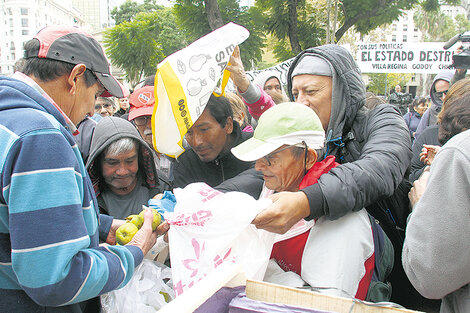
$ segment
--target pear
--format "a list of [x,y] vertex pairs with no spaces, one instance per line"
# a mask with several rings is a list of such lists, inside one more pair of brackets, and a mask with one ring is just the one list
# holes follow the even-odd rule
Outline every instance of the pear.
[[130,242],[135,234],[137,233],[139,229],[138,230],[137,226],[132,223],[128,222],[127,222],[122,225],[116,230],[116,240],[118,244],[123,245],[124,245]]
[[135,214],[133,215],[129,215],[126,219],[126,221],[131,223],[137,226],[138,229],[140,229],[143,223],[143,217],[142,219],[140,215]]
[[[152,229],[154,232],[159,225],[160,225],[161,221],[161,216],[159,212],[157,210],[153,209],[152,210],[153,214]],[[141,216],[142,221],[144,221],[144,218],[145,210],[142,210],[139,214],[140,218]]]

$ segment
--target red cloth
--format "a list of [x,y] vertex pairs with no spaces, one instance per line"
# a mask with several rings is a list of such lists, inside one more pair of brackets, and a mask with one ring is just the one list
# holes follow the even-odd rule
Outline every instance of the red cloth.
[[[297,273],[300,277],[301,273],[301,262],[304,249],[310,230],[301,234],[291,238],[275,243],[272,250],[271,257],[275,259],[280,267],[285,271],[291,271]],[[322,161],[314,163],[314,165],[307,173],[304,177],[299,186],[300,189],[315,184],[320,176],[335,167],[339,165],[335,160],[334,156],[329,156]]]

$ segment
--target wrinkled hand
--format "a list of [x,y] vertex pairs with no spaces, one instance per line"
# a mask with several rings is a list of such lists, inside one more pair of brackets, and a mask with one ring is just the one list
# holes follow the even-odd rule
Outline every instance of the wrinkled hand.
[[143,252],[145,256],[149,250],[156,244],[157,235],[161,235],[168,231],[170,225],[165,222],[159,225],[155,231],[152,231],[153,214],[150,208],[147,208],[144,214],[144,222],[140,230],[136,233],[132,239],[127,245],[131,245],[139,247]]
[[426,188],[429,176],[429,167],[427,167],[418,180],[414,181],[413,186],[410,190],[410,191],[408,195],[412,208],[419,201],[423,194]]
[[110,230],[107,237],[106,242],[107,243],[111,245],[115,245],[116,243],[116,231],[121,225],[125,223],[125,221],[123,220],[117,219],[113,219],[113,221],[111,225]]
[[441,148],[440,146],[432,145],[423,145],[422,152],[421,150],[420,157],[420,161],[424,163],[426,165],[431,165],[433,161],[435,156]]
[[264,229],[271,232],[282,234],[286,233],[291,227],[303,218],[307,217],[310,213],[309,203],[307,197],[303,192],[299,191],[300,192],[282,192],[274,194],[269,198],[274,202],[264,210],[258,214],[252,222],[257,228]]
[[234,84],[239,90],[242,93],[246,92],[250,84],[250,82],[246,75],[240,55],[240,51],[238,46],[236,46],[228,64],[225,68],[232,73],[230,76]]

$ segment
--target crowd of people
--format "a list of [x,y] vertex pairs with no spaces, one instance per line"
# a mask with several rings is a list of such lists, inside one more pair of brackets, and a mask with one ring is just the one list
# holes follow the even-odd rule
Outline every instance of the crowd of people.
[[155,104],[154,77],[150,77],[130,94],[111,74],[103,49],[93,37],[74,27],[52,26],[42,30],[25,45],[24,67],[10,77],[0,77],[0,291],[2,312],[100,312],[99,296],[126,284],[159,235],[165,234],[170,226],[165,222],[152,232],[152,213],[147,209],[143,226],[127,245],[116,245],[116,230],[128,215],[139,213],[149,200],[164,192],[196,182],[203,182],[222,192],[235,191],[245,192],[256,198],[270,198],[273,202],[251,222],[258,228],[280,234],[272,250],[270,268],[264,280],[296,287],[323,287],[322,292],[376,302],[391,301],[412,308],[440,305],[441,312],[470,312],[470,232],[468,180],[469,175],[470,79],[456,80],[451,70],[437,74],[427,97],[417,97],[405,112],[367,92],[361,73],[350,52],[336,44],[309,48],[296,56],[288,70],[286,87],[276,72],[265,71],[253,81],[248,80],[237,46],[227,67],[237,92],[218,97],[211,96],[202,113],[185,135],[185,152],[175,159],[154,151],[151,120]]

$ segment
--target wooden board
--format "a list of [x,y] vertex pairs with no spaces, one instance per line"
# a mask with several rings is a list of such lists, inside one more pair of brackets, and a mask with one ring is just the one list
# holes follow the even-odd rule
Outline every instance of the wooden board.
[[418,312],[418,311],[388,307],[383,307],[371,306],[376,304],[363,301],[359,302],[354,302],[350,299],[323,294],[316,292],[288,287],[259,281],[247,280],[246,285],[246,293],[247,297],[254,300],[275,303],[291,305],[339,313],[381,313]]

